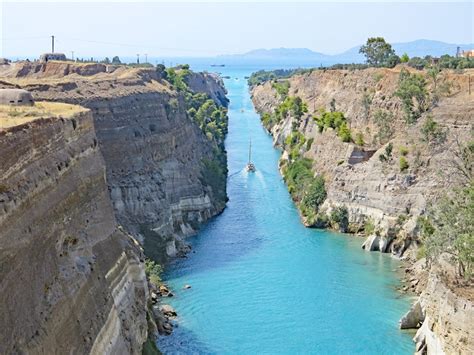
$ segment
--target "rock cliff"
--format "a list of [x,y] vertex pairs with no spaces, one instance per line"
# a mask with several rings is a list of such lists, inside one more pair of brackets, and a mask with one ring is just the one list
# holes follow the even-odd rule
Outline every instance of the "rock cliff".
[[98,146],[91,111],[82,111],[69,118],[57,117],[45,118],[0,130],[0,273],[1,285],[0,352],[4,354],[19,353],[47,354],[52,353],[139,353],[147,334],[147,325],[144,311],[148,293],[141,251],[131,238],[118,228],[107,189],[104,162]]
[[[300,196],[308,196],[306,191],[301,192],[296,201],[302,212],[302,220],[308,226],[326,226],[333,216],[332,212],[343,206],[348,211],[347,231],[364,235],[368,238],[363,245],[366,250],[390,252],[399,257],[415,259],[420,229],[418,218],[426,213],[428,206],[447,191],[457,186],[460,178],[456,170],[457,154],[461,146],[471,140],[474,120],[474,98],[469,87],[472,70],[462,72],[444,71],[434,81],[424,72],[427,95],[430,101],[415,122],[407,123],[403,103],[396,93],[399,86],[401,67],[392,69],[338,70],[309,70],[287,78],[256,85],[251,88],[253,102],[262,116],[262,121],[272,135],[275,144],[283,149],[280,165],[283,172],[298,157],[309,163],[311,174],[324,177],[327,196],[317,212],[317,218],[312,218]],[[439,269],[425,270],[413,280],[417,283],[420,278],[426,280],[418,285],[419,301],[401,322],[404,328],[421,327],[416,337],[417,351],[432,353],[472,353],[472,324],[468,320],[472,315],[472,286],[467,286],[466,296],[440,276]],[[322,127],[324,112],[342,112],[347,126],[345,131]],[[291,106],[297,102],[286,99],[300,97],[303,103],[300,108]],[[348,131],[353,135],[347,139],[342,139]]]
[[[154,69],[131,69],[120,67],[111,72],[101,72],[92,76],[78,75],[79,70],[74,70],[67,64],[49,63],[40,72],[66,72],[70,74],[37,79],[35,74],[27,74],[24,66],[8,72],[13,82],[30,91],[37,100],[57,101],[78,104],[91,109],[100,149],[105,161],[108,186],[118,222],[144,245],[147,253],[162,262],[169,256],[175,256],[186,248],[183,238],[195,233],[199,225],[218,213],[226,206],[225,175],[218,178],[224,181],[224,191],[215,191],[205,179],[206,171],[204,161],[215,159],[217,149],[196,124],[190,121],[184,99],[167,81],[161,79]],[[221,106],[227,106],[226,92],[220,79],[212,74],[192,72],[188,79],[191,90],[206,94]],[[48,69],[51,64],[54,68]]]
[[[153,69],[49,62],[45,64],[15,63],[1,68],[1,86],[27,89],[45,106],[67,103],[86,107],[73,114],[44,116],[34,119],[25,119],[19,124],[0,125],[0,264],[2,311],[0,342],[0,353],[140,353],[149,331],[157,328],[150,324],[150,295],[145,273],[143,247],[148,257],[161,262],[188,250],[184,238],[195,233],[201,224],[224,209],[226,201],[226,161],[222,141],[217,142],[190,117],[185,95]],[[227,105],[226,92],[220,79],[210,74],[192,73],[188,87],[215,101],[223,116]],[[13,117],[20,113],[6,111]]]
[[[321,209],[330,212],[335,206],[346,206],[349,213],[350,231],[362,232],[366,220],[372,220],[380,238],[372,238],[369,248],[384,251],[390,251],[401,256],[409,245],[405,240],[413,239],[416,234],[416,218],[425,212],[427,204],[456,183],[450,164],[454,159],[457,142],[466,142],[471,136],[471,130],[474,119],[474,96],[468,93],[468,73],[458,74],[451,72],[444,74],[443,79],[449,86],[449,92],[443,97],[413,125],[406,125],[401,101],[394,95],[398,85],[400,69],[370,69],[362,70],[315,70],[288,78],[289,85],[288,96],[299,96],[308,107],[308,113],[298,120],[290,113],[276,124],[268,127],[273,135],[275,144],[291,152],[285,141],[294,131],[303,133],[306,142],[311,141],[311,146],[307,144],[300,148],[300,153],[306,158],[312,159],[314,172],[326,178],[327,199]],[[321,133],[313,115],[318,116],[321,110],[330,110],[331,105],[346,116],[354,140],[357,133],[363,137],[363,145],[342,141],[335,130],[330,128]],[[282,100],[271,82],[253,87],[252,96],[258,112],[272,114]],[[441,142],[427,142],[421,132],[428,116],[438,123],[447,137]],[[387,138],[380,140],[379,114],[389,115]],[[389,159],[380,159],[389,144],[393,148]],[[399,162],[402,157],[407,160],[409,167],[401,171]],[[288,155],[283,154],[281,164],[288,160]]]

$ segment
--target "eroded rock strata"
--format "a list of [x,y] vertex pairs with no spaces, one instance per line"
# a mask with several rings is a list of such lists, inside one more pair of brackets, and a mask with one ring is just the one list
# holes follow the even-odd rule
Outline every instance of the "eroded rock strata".
[[[0,237],[1,321],[0,353],[140,353],[149,333],[157,330],[150,307],[152,302],[144,269],[143,245],[148,255],[161,262],[186,250],[184,238],[195,233],[200,224],[223,210],[226,201],[225,184],[226,175],[225,156],[222,146],[211,140],[189,117],[183,95],[153,69],[136,69],[96,65],[74,65],[56,62],[44,64],[17,63],[1,68],[2,87],[22,87],[32,92],[35,100],[66,102],[89,108],[71,117],[48,117],[0,130]],[[219,78],[210,74],[193,73],[189,86],[213,99],[220,106],[227,106],[226,92]],[[220,172],[209,171],[207,162],[214,162]]]
[[129,236],[118,228],[107,189],[104,162],[98,146],[91,111],[85,111],[70,118],[50,118],[38,120],[0,132],[1,189],[0,194],[0,246],[1,312],[0,352],[5,354],[16,353],[139,353],[148,333],[145,312],[148,291],[140,249]]

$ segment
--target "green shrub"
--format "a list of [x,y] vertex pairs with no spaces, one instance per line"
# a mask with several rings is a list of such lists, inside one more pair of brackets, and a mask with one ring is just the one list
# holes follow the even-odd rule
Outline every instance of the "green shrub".
[[385,148],[385,153],[388,158],[391,158],[393,149],[393,144],[390,142]]
[[312,180],[308,185],[305,196],[304,197],[302,203],[305,208],[311,209],[317,211],[322,203],[325,201],[327,195],[325,185],[325,181],[322,176],[318,176]]
[[346,123],[344,123],[339,127],[338,131],[338,135],[344,143],[345,142],[351,142],[352,140],[351,132]]
[[370,218],[369,218],[365,220],[364,227],[364,233],[366,236],[373,235],[375,231],[375,226],[373,220]]
[[411,74],[405,69],[401,70],[399,79],[398,88],[395,92],[395,95],[401,99],[403,109],[405,113],[405,119],[407,123],[412,124],[416,122],[423,112],[428,109],[427,104],[428,93],[426,87],[426,80],[422,74]]
[[416,254],[416,259],[419,260],[426,257],[427,255],[426,250],[426,246],[424,245],[422,245],[418,247]]
[[352,140],[351,132],[347,125],[347,120],[342,112],[337,111],[333,112],[322,111],[320,116],[315,116],[314,119],[315,120],[319,130],[321,133],[328,128],[332,128],[336,130],[337,134],[343,142],[351,142]]
[[314,141],[314,138],[310,138],[306,143],[306,149],[308,152],[311,148]]
[[409,167],[409,166],[408,162],[404,156],[402,156],[401,158],[400,156],[399,163],[400,171],[402,172],[408,169]]
[[337,224],[338,229],[342,232],[346,232],[348,228],[349,223],[349,219],[348,210],[345,206],[339,206],[332,210],[330,217],[331,222],[335,228]]
[[430,144],[440,144],[446,142],[447,132],[442,129],[436,121],[434,121],[431,115],[429,115],[420,130],[422,134],[424,141]]
[[402,146],[402,147],[399,148],[399,151],[402,156],[407,156],[409,151],[408,152],[408,148]]
[[357,132],[356,135],[355,143],[359,146],[364,146],[365,142],[364,141],[363,134],[361,132]]
[[210,186],[215,197],[220,201],[227,201],[226,184],[227,170],[226,165],[225,156],[221,151],[216,149],[213,159],[203,159],[201,167],[201,181],[205,186]]
[[287,81],[278,81],[280,82],[276,82],[272,83],[272,88],[275,89],[280,97],[280,98],[285,99],[287,96],[289,92],[290,83]]
[[280,122],[282,120],[287,117],[288,113],[289,113],[294,117],[299,120],[303,115],[305,113],[308,111],[307,106],[300,97],[286,97],[284,101],[278,105],[275,109],[274,115],[276,119],[276,122]]
[[362,96],[361,102],[364,109],[365,118],[367,119],[369,116],[370,111],[370,107],[372,103],[373,99],[373,95],[365,91]]
[[145,259],[145,270],[146,276],[147,276],[150,283],[156,287],[160,286],[162,281],[161,278],[162,269],[161,265],[160,265],[149,259]]
[[429,209],[429,221],[431,226],[423,237],[426,248],[427,259],[431,262],[437,259],[442,253],[447,253],[458,266],[458,274],[468,279],[472,277],[474,272],[474,183],[472,180],[466,187],[455,190],[441,199],[438,203]]
[[394,132],[392,127],[392,123],[394,119],[392,112],[381,110],[377,110],[374,115],[374,121],[378,128],[378,132],[376,136],[381,144],[383,144],[391,138]]

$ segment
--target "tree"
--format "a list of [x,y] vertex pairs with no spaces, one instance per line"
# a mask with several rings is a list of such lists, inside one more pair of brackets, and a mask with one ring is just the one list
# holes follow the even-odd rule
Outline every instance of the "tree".
[[368,39],[365,45],[361,46],[359,52],[365,55],[367,63],[370,65],[378,67],[379,66],[384,66],[388,64],[390,58],[395,55],[395,52],[390,44],[386,42],[384,38],[380,37],[376,37]]
[[110,59],[107,57],[105,57],[105,59],[103,61],[104,64],[110,64]]
[[112,59],[112,64],[121,64],[121,61],[119,57],[118,56],[114,56]]
[[162,64],[157,64],[156,69],[156,71],[160,79],[162,79],[167,80],[167,76],[166,67]]
[[404,53],[401,57],[400,59],[401,63],[408,63],[410,59],[407,53]]
[[441,128],[439,124],[435,121],[433,119],[431,115],[429,115],[424,123],[420,129],[423,136],[424,141],[430,144],[440,144],[445,142],[447,136],[447,132]]
[[394,94],[402,100],[402,106],[405,112],[405,119],[407,123],[412,124],[416,122],[423,112],[427,110],[427,102],[428,93],[426,87],[426,81],[423,75],[419,74],[412,74],[403,68],[400,73],[398,87]]
[[349,216],[348,209],[344,206],[341,206],[334,208],[330,215],[331,223],[332,221],[334,228],[336,224],[338,228],[341,232],[346,232],[348,228],[349,224]]
[[325,187],[325,179],[321,176],[317,176],[310,184],[304,197],[302,202],[305,207],[312,209],[317,211],[326,198],[327,195]]
[[423,233],[426,250],[429,261],[434,261],[440,255],[445,253],[451,256],[453,260],[458,264],[458,274],[467,278],[472,277],[474,265],[474,183],[472,180],[469,185],[462,189],[456,190],[449,196],[444,197],[437,205],[433,207],[430,216],[430,221],[433,227],[431,228],[430,233]]

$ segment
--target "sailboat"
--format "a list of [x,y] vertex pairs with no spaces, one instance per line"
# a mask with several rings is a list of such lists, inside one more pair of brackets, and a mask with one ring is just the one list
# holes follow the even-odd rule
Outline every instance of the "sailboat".
[[255,172],[256,170],[255,165],[252,163],[251,158],[251,148],[252,148],[251,144],[251,140],[250,138],[249,145],[249,155],[248,162],[246,166],[246,171],[249,172]]

